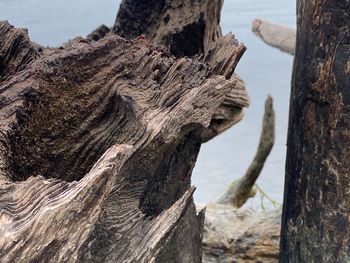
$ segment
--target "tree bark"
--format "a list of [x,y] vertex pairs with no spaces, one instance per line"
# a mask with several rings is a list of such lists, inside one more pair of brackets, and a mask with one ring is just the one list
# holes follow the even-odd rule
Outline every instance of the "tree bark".
[[350,20],[349,16],[350,6],[349,1],[313,1],[297,0],[297,40],[292,85],[288,142],[284,204],[281,237],[281,262],[350,262],[350,201],[350,91],[349,87],[350,81]]
[[106,28],[102,27],[87,39],[77,38],[58,48],[44,49],[30,42],[25,31],[13,28],[6,22],[0,22],[0,50],[2,55],[0,89],[0,209],[0,262],[201,262],[201,238],[203,223],[203,214],[197,216],[192,196],[194,190],[190,185],[191,174],[201,143],[208,138],[207,131],[219,106],[229,101],[240,113],[248,100],[245,90],[232,76],[234,69],[245,49],[230,35],[216,39],[207,49],[206,53],[188,58],[175,57],[166,52],[162,46],[156,45],[141,37],[134,40],[127,40],[106,32]]

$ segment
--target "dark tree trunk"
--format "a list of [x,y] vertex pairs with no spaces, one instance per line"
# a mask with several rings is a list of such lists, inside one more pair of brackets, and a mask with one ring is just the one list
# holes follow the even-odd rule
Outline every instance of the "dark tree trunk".
[[349,1],[335,1],[331,0],[315,1],[298,0],[297,16],[298,23],[297,40],[292,86],[285,188],[281,243],[281,262],[350,262],[350,120],[350,7]]

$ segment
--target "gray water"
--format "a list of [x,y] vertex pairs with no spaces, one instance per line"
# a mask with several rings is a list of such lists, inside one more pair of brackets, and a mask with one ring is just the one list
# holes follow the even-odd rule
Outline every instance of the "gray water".
[[243,175],[254,157],[259,140],[264,109],[264,101],[269,93],[273,98],[276,115],[276,141],[272,151],[265,164],[257,183],[272,199],[282,202],[283,196],[287,130],[288,122],[290,83],[293,60],[292,56],[279,51],[266,45],[251,32],[251,25],[255,17],[295,27],[295,15],[296,5],[294,0],[225,0],[221,21],[222,29],[224,34],[231,31],[236,35],[237,39],[245,44],[247,49],[236,69],[237,73],[245,80],[248,92],[251,99],[251,105],[245,112],[245,116],[242,121],[222,135],[203,145],[194,171],[193,184],[198,186],[195,195],[197,201],[204,203],[211,201],[217,197],[228,187],[229,183]]
[[[222,135],[203,145],[193,175],[193,184],[197,186],[195,197],[198,202],[205,203],[211,201],[223,192],[230,182],[243,175],[254,156],[259,139],[265,98],[269,94],[273,95],[276,114],[276,142],[272,152],[267,161],[257,184],[270,196],[277,201],[282,201],[286,147],[286,141],[292,57],[268,46],[261,42],[251,31],[251,23],[256,17],[283,24],[295,26],[295,0],[226,0],[223,8],[221,24],[224,33],[233,32],[239,40],[245,44],[248,49],[235,70],[245,80],[252,103],[246,111],[245,118],[238,124]],[[79,36],[85,36],[101,24],[112,25],[120,2],[115,0],[0,0],[0,20],[7,20],[16,27],[28,28],[31,39],[41,45],[58,46],[67,40]]]

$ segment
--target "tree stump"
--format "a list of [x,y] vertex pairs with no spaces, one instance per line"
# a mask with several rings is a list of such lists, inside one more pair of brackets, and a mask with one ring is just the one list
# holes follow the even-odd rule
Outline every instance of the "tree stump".
[[17,29],[5,22],[0,22],[1,75],[0,84],[0,205],[0,262],[201,262],[201,239],[204,215],[196,213],[192,197],[194,189],[190,185],[191,174],[201,143],[216,135],[208,132],[218,109],[223,105],[234,110],[229,113],[237,121],[242,117],[242,109],[249,101],[243,85],[238,85],[238,78],[231,78],[237,64],[245,49],[230,35],[218,38],[208,46],[203,54],[190,57],[172,56],[162,45],[154,44],[142,37],[130,41],[107,32],[103,26],[87,38],[77,38],[58,48],[43,48],[30,42],[25,30]]

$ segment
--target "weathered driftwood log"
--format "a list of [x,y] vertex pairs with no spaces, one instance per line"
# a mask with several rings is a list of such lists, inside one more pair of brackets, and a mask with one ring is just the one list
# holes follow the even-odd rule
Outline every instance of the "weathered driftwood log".
[[[217,40],[222,37],[220,25],[221,8],[223,4],[223,0],[186,1],[188,0],[164,0],[160,1],[148,0],[123,0],[120,7],[115,23],[111,29],[104,25],[100,26],[87,36],[88,39],[97,40],[111,34],[117,34],[131,40],[141,36],[161,46],[168,52],[178,57],[185,56],[194,56],[208,53],[212,46],[218,44]],[[233,89],[232,94],[228,94],[222,104],[217,108],[210,125],[203,134],[204,141],[207,141],[231,127],[243,118],[243,108],[248,107],[250,103],[243,80],[235,73],[226,74],[228,78],[234,79],[236,83],[235,89]],[[224,61],[222,65],[218,64],[219,67],[225,67],[229,68],[235,65],[226,64],[230,61],[236,61],[237,59]],[[232,50],[232,47],[227,47],[226,51],[235,55],[240,55],[243,53]],[[242,44],[237,48],[245,48]]]
[[205,128],[209,126],[214,112],[236,86],[236,80],[230,78],[237,63],[244,50],[231,35],[218,39],[204,56],[178,59],[161,52],[160,48],[143,39],[131,41],[112,35],[95,42],[78,38],[57,49],[38,50],[31,44],[25,31],[13,28],[7,22],[0,22],[0,48],[2,55],[1,67],[2,77],[0,85],[0,176],[0,262],[200,262],[201,254],[200,244],[203,215],[197,217],[192,198],[193,190],[190,186],[190,176],[202,141]]
[[231,206],[212,203],[207,205],[206,209],[205,224],[203,238],[203,263],[226,263],[230,262],[245,263],[268,262],[279,262],[279,250],[281,211],[279,210],[263,212],[259,212],[253,211],[247,208],[233,209]]
[[[232,209],[232,207],[216,204],[210,204],[206,209],[206,213],[203,247],[203,262],[260,262],[277,262],[280,226],[280,211],[268,213],[259,213],[244,209],[240,210]],[[171,50],[180,49],[178,53],[190,55],[194,53],[207,54],[205,47],[199,49],[196,43],[197,39],[193,39],[191,33],[204,40],[208,35],[213,35],[215,40],[221,35],[220,30],[214,30],[217,26],[211,25],[218,22],[220,13],[214,13],[211,17],[191,15],[191,12],[185,11],[175,12],[168,16],[169,11],[163,12],[160,7],[148,10],[133,3],[134,1],[122,1],[123,8],[118,15],[114,29],[122,33],[125,37],[133,38],[142,34],[148,39],[156,41]],[[242,108],[248,106],[249,102],[243,81],[236,75],[232,74],[231,79],[237,79],[235,89],[226,96],[224,100],[214,113],[209,127],[205,130],[204,139],[208,140],[230,127],[242,118]],[[202,5],[201,10],[212,6],[214,1],[167,1],[167,5],[176,5],[177,10],[187,6],[193,5],[192,10],[198,10],[198,5]],[[169,23],[168,18],[177,21],[183,21],[176,27],[166,27],[162,18]],[[154,26],[142,28],[138,25],[150,23]],[[271,124],[272,107],[269,103],[269,119]],[[209,34],[203,32],[203,22],[206,29],[212,30]],[[190,15],[191,19],[184,20],[182,14]],[[275,130],[267,128],[269,136]],[[144,21],[145,17],[152,18],[152,21]],[[155,6],[161,2],[154,1]],[[192,49],[186,50],[189,44]],[[193,52],[193,48],[197,48],[197,52]],[[228,46],[226,51],[231,52]],[[152,27],[152,32],[147,30]],[[126,22],[120,21],[125,18]]]
[[235,208],[239,208],[251,197],[255,196],[256,190],[254,187],[255,183],[259,176],[267,158],[271,151],[274,143],[275,137],[275,115],[273,107],[273,101],[271,96],[268,96],[265,102],[265,110],[262,127],[262,131],[258,147],[256,154],[245,175],[236,182],[231,184],[229,188],[219,199],[217,203],[230,205]]
[[293,72],[287,152],[286,176],[281,243],[281,262],[350,262],[350,120],[350,1],[317,1],[297,0],[297,21],[298,27],[295,60]]
[[[172,54],[178,57],[185,56],[194,56],[203,54],[210,57],[209,51],[215,46],[225,42],[216,41],[222,37],[220,25],[221,9],[223,4],[223,0],[186,1],[188,0],[165,0],[159,1],[149,0],[145,1],[133,0],[123,0],[120,7],[112,32],[116,33],[128,39],[132,39],[142,35],[147,39],[162,46]],[[243,108],[247,107],[250,103],[243,80],[236,74],[227,72],[225,75],[235,81],[235,88],[225,98],[223,102],[216,110],[211,121],[210,125],[203,134],[204,141],[207,141],[231,127],[243,118]],[[229,68],[236,66],[229,63],[235,63],[239,58],[234,59],[228,57],[235,56],[240,56],[244,53],[232,50],[232,46],[227,45],[221,48],[227,52],[228,59],[222,63],[218,63],[217,67],[225,71],[224,67]],[[99,27],[93,34],[104,36]],[[234,48],[245,49],[244,45],[238,45]]]
[[296,35],[296,30],[290,27],[269,22],[264,20],[254,19],[252,26],[252,31],[261,39],[267,44],[271,46],[279,49],[284,52],[294,55],[295,51]]

